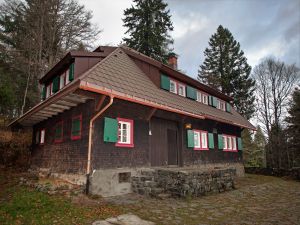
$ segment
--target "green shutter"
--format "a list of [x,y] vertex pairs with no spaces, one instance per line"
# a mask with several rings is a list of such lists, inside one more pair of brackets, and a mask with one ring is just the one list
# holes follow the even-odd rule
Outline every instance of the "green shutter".
[[62,138],[62,124],[61,124],[57,125],[57,126],[55,130],[55,139],[58,140]]
[[226,110],[227,112],[231,112],[231,107],[230,103],[226,102]]
[[58,76],[54,78],[53,81],[52,88],[52,92],[55,93],[59,90],[59,77]]
[[104,120],[104,142],[117,142],[118,136],[118,121],[115,119],[105,117]]
[[170,91],[170,78],[168,76],[161,74],[161,88],[166,90],[169,91]]
[[220,134],[218,136],[218,148],[222,150],[224,148],[223,143],[223,136],[224,135]]
[[79,118],[77,119],[73,119],[72,122],[72,136],[80,136],[81,124],[81,122]]
[[42,88],[42,100],[45,100],[46,98],[46,89],[45,84]]
[[212,133],[208,133],[208,141],[209,147],[210,149],[214,149],[214,134]]
[[215,97],[212,97],[212,105],[213,107],[217,107],[218,101],[219,100]]
[[242,140],[239,136],[237,139],[238,144],[237,142],[238,146],[238,150],[242,150],[243,148],[242,144]]
[[186,86],[186,96],[189,98],[196,100],[197,98],[197,93],[195,88],[188,86]]
[[208,99],[208,103],[211,107],[213,103],[213,96],[210,96],[209,94]]
[[73,81],[74,79],[74,63],[72,63],[69,68],[69,81]]
[[187,136],[188,146],[189,148],[193,148],[194,146],[194,131],[192,130],[187,130]]

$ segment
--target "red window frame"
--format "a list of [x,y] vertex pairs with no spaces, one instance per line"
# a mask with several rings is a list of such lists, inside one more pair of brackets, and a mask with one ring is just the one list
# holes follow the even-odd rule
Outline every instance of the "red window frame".
[[55,126],[55,130],[54,130],[56,133],[56,129],[58,125],[61,125],[62,130],[60,139],[56,139],[56,138],[55,134],[56,135],[54,132],[54,143],[59,143],[63,142],[63,129],[64,131],[63,126],[63,121],[58,121],[60,122],[57,122]]
[[[82,114],[72,117],[71,124],[71,140],[77,140],[81,139],[82,129]],[[73,119],[74,121],[75,119],[79,119],[80,121],[80,130],[79,135],[76,135],[76,136],[72,134]]]
[[[203,130],[193,130],[194,132],[198,132],[200,135],[200,141],[199,139],[200,143],[200,147],[194,147],[194,150],[209,150],[208,145],[208,132]],[[206,133],[206,143],[207,147],[205,148],[202,147],[202,133]]]
[[[131,119],[119,118],[118,116],[117,120],[119,125],[119,122],[123,122],[130,123],[130,143],[120,143],[119,140],[116,142],[115,146],[118,147],[124,147],[133,148],[134,146],[134,121]],[[118,130],[118,135],[120,131],[119,132],[119,127]]]
[[[226,149],[224,145],[223,147],[223,151],[232,152],[238,152],[237,141],[236,136],[224,134],[221,136],[228,138],[228,137],[232,139],[231,140],[232,149],[228,149],[228,140],[227,143],[227,147]],[[235,144],[236,142],[236,149],[233,149],[233,141],[234,137],[236,140]]]
[[[46,130],[45,129],[41,129],[40,132],[40,138],[39,143],[40,145],[44,145],[45,144],[45,140],[46,132],[45,133]],[[42,131],[44,131],[44,139],[42,143],[42,140]]]

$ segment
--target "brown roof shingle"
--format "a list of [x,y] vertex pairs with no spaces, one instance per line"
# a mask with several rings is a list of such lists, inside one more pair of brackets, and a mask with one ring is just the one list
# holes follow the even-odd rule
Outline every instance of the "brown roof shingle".
[[161,89],[156,86],[152,82],[147,76],[121,48],[118,48],[108,56],[85,73],[79,78],[83,84],[86,83],[110,92],[120,93],[127,96],[129,100],[132,99],[138,99],[167,107],[189,114],[201,117],[202,115],[206,118],[211,119],[252,129],[256,129],[253,125],[233,109],[232,110],[232,114],[184,97],[177,95]]

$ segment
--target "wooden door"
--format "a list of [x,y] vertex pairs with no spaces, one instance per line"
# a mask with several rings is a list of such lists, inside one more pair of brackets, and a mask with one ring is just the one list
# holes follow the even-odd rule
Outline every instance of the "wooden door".
[[[151,135],[150,138],[150,158],[151,166],[160,166],[173,165],[177,165],[178,158],[177,137],[177,124],[176,122],[163,119],[156,118],[152,118],[150,122]],[[170,147],[169,145],[170,142]]]
[[178,147],[177,142],[177,131],[172,129],[167,129],[167,133],[168,149],[168,165],[178,165]]

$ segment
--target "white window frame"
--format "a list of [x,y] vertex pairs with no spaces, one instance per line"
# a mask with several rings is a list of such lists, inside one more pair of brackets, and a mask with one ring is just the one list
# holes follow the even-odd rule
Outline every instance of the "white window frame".
[[227,148],[228,150],[232,150],[232,137],[231,136],[227,136]]
[[197,99],[195,99],[199,102],[202,102],[202,93],[199,91],[197,91]]
[[[178,83],[178,95],[185,97],[186,97],[186,88],[184,84],[180,83]],[[183,93],[180,93],[180,88],[182,88]]]
[[40,132],[40,144],[44,144],[45,142],[45,129],[42,129]]
[[207,132],[203,131],[201,131],[201,132],[201,145],[202,149],[208,149],[208,144],[207,135],[208,137]]
[[206,93],[202,93],[202,103],[208,105],[208,95]]
[[60,75],[60,78],[59,89],[62,89],[64,87],[65,83],[65,73],[64,73]]
[[50,95],[51,97],[54,93],[53,92],[53,82],[51,82],[50,85]]
[[[121,147],[134,147],[133,139],[134,133],[134,121],[130,119],[118,118],[117,117],[118,123],[118,140],[116,144],[116,146]],[[124,136],[124,132],[126,129],[126,136]],[[125,124],[125,129],[123,129],[123,127]],[[126,137],[126,140],[124,140],[124,137]]]
[[194,148],[197,149],[201,149],[201,146],[200,139],[201,141],[200,137],[201,139],[200,131],[194,131]]
[[209,150],[208,147],[208,132],[203,130],[193,130],[194,132],[194,150]]
[[233,150],[237,150],[237,148],[236,137],[232,137],[233,149]]
[[[173,80],[170,80],[170,92],[175,93],[173,94],[177,94],[177,82]],[[175,85],[174,86],[174,90],[171,89],[171,84]]]
[[227,136],[225,135],[223,135],[223,149],[226,150],[227,150]]
[[237,151],[237,143],[236,136],[228,135],[224,134],[222,135],[223,137],[223,150],[228,151]]
[[67,69],[65,73],[65,85],[68,85],[70,83],[69,78],[69,69]]
[[50,97],[50,94],[51,90],[50,92],[51,86],[52,85],[47,85],[46,88],[46,98]]

